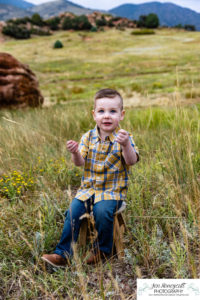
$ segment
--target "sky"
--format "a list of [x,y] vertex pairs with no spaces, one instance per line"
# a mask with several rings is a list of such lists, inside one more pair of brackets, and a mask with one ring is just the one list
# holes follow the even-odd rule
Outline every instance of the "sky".
[[[198,12],[200,12],[200,0],[101,0],[97,1],[93,0],[68,0],[76,4],[78,4],[87,8],[95,9],[108,10],[110,9],[126,3],[138,4],[156,1],[159,2],[165,3],[166,2],[170,2],[176,4],[180,6],[189,8]],[[47,2],[54,1],[56,0],[27,0],[25,1],[30,2],[36,4],[41,4]]]

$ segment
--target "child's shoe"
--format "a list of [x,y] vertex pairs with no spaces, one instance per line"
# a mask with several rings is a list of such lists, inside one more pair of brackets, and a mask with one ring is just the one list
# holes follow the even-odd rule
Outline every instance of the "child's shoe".
[[67,260],[65,259],[61,256],[57,254],[45,254],[40,258],[44,261],[50,264],[55,267],[65,267],[67,264]]

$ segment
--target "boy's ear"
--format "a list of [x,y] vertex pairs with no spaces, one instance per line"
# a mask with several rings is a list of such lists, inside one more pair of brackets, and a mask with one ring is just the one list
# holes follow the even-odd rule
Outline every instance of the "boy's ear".
[[125,110],[123,110],[122,112],[121,110],[121,115],[120,120],[123,120],[125,115]]

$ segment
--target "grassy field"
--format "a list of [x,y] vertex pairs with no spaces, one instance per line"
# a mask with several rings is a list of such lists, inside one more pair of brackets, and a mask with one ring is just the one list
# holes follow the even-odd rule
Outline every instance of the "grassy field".
[[[0,298],[5,299],[135,299],[136,278],[200,278],[200,187],[200,134],[199,68],[200,32],[186,32],[170,30],[158,30],[154,36],[132,36],[130,30],[121,31],[111,30],[106,32],[92,33],[61,32],[49,37],[38,37],[25,41],[8,40],[0,45],[0,51],[12,54],[22,62],[28,64],[38,77],[41,90],[45,98],[45,103],[43,109],[27,109],[18,111],[0,110],[0,272]],[[126,117],[122,124],[123,128],[131,132],[140,151],[141,161],[132,169],[127,200],[127,208],[124,214],[127,226],[125,238],[125,258],[123,262],[114,260],[94,268],[85,265],[78,250],[68,269],[51,272],[46,271],[40,259],[42,252],[51,253],[59,239],[64,219],[64,212],[68,206],[80,181],[82,170],[73,166],[65,147],[65,141],[72,138],[78,141],[83,133],[94,126],[91,113],[93,102],[92,97],[97,90],[104,87],[118,88],[124,97],[126,109]],[[56,50],[51,47],[57,38],[63,42],[65,48]]]
[[[125,97],[129,103],[138,105],[137,97],[143,105],[150,104],[156,104],[163,100],[163,103],[174,102],[174,92],[178,92],[181,96],[182,101],[189,102],[193,99],[198,98],[200,94],[199,81],[199,71],[200,63],[198,57],[200,49],[200,37],[199,32],[186,32],[171,30],[161,30],[156,32],[156,35],[151,35],[137,36],[131,35],[131,30],[121,31],[111,30],[106,32],[92,33],[60,32],[50,37],[37,37],[33,39],[25,41],[8,41],[0,46],[0,51],[10,53],[23,62],[29,64],[32,69],[37,74],[46,103],[65,102],[72,100],[91,99],[95,91],[105,86],[112,86],[119,89]],[[55,50],[53,47],[54,42],[58,39],[62,41],[64,48]]]

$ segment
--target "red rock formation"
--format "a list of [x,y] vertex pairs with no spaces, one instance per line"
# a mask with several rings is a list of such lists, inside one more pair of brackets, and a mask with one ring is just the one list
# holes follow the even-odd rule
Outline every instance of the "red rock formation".
[[107,22],[112,21],[113,25],[113,26],[118,27],[134,28],[137,27],[135,22],[132,20],[125,18],[121,17],[117,17],[117,18],[111,15],[101,14],[103,13],[99,12],[94,11],[93,13],[87,15],[89,22],[94,26],[96,26],[96,20],[98,20],[102,19],[102,15]]
[[134,21],[130,20],[126,18],[120,18],[119,20],[115,21],[113,21],[113,25],[116,27],[120,27],[120,26],[124,27],[123,26],[127,28],[136,28],[137,26]]
[[28,66],[21,63],[11,55],[7,53],[0,53],[0,108],[4,107],[24,107],[28,106],[35,107],[42,105],[44,100],[39,88],[38,82],[35,75]]

